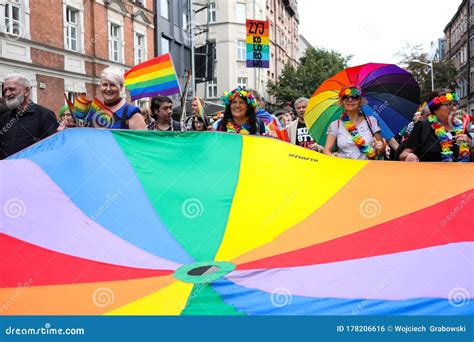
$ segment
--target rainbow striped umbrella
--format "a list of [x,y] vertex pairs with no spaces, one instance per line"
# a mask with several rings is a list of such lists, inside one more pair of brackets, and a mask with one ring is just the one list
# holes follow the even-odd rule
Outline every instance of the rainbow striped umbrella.
[[[474,313],[472,263],[474,232],[472,228],[474,165],[356,161],[329,157],[269,138],[210,132],[160,132],[82,129],[65,130],[1,162],[0,169],[5,182],[0,193],[0,277],[0,314],[5,315],[350,315],[392,314],[465,315]],[[427,186],[420,192],[420,178],[426,184],[439,184],[439,179],[449,179],[449,187]],[[296,174],[290,182],[283,182],[280,174]],[[84,142],[96,147],[93,152],[84,149]]]
[[320,144],[324,146],[326,139],[327,128],[331,122],[339,119],[343,109],[338,104],[338,95],[341,89],[346,86],[357,86],[361,88],[368,101],[367,105],[363,106],[363,110],[366,115],[376,117],[382,130],[382,136],[388,140],[400,132],[412,119],[419,105],[420,97],[420,88],[413,76],[407,71],[395,65],[390,64],[368,63],[343,70],[321,84],[310,99],[304,116],[306,124],[313,139]]

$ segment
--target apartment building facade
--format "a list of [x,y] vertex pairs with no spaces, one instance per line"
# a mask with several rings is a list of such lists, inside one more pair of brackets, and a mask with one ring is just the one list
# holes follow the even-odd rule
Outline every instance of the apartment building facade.
[[44,0],[0,0],[0,83],[4,82],[4,77],[11,72],[22,73],[32,81],[32,97],[34,101],[56,112],[64,105],[64,92],[70,96],[74,93],[85,92],[91,97],[95,96],[100,74],[106,66],[114,66],[124,71],[134,65],[154,56],[154,19],[153,0],[60,0],[56,1]]

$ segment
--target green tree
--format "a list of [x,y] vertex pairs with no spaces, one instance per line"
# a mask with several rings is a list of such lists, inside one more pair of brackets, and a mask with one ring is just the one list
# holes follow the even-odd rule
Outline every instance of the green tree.
[[[432,89],[431,80],[431,73],[430,66],[422,64],[418,62],[414,62],[415,59],[428,64],[430,60],[427,53],[423,52],[421,45],[414,45],[414,46],[407,44],[404,49],[396,55],[400,58],[400,65],[413,74],[420,87],[421,93],[421,100],[426,101]],[[457,85],[456,80],[458,73],[454,65],[451,61],[433,61],[434,79],[434,84],[435,88],[455,88]]]
[[309,98],[321,84],[327,79],[346,68],[348,62],[352,56],[343,56],[339,53],[334,51],[321,48],[317,48],[309,47],[306,51],[304,56],[300,58],[300,63],[296,69],[289,63],[285,64],[279,77],[276,83],[269,81],[267,86],[269,93],[277,98],[278,102],[288,103],[293,101],[298,97],[303,96]]

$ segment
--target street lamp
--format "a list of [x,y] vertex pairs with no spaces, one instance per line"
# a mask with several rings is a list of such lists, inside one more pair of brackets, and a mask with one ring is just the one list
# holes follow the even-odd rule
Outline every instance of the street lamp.
[[413,59],[412,62],[414,62],[429,66],[430,66],[431,72],[431,79],[432,91],[434,91],[434,73],[433,64],[433,60],[430,61],[430,63],[428,63],[421,61],[418,59]]

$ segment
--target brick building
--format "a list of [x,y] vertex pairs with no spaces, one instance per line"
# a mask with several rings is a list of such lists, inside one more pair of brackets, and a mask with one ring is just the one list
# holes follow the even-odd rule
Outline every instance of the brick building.
[[153,0],[27,0],[0,0],[0,84],[8,73],[17,72],[26,75],[32,82],[32,97],[34,101],[56,112],[65,104],[63,92],[71,96],[75,92],[86,92],[91,99],[95,94],[101,71],[108,66],[115,66],[124,71],[138,63],[154,56],[154,22]]

